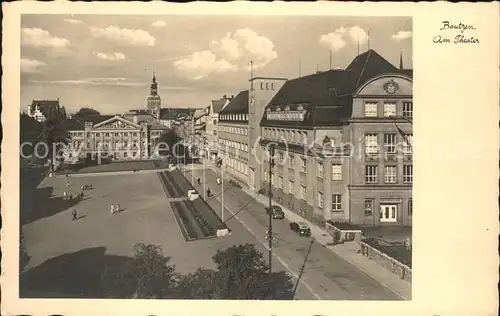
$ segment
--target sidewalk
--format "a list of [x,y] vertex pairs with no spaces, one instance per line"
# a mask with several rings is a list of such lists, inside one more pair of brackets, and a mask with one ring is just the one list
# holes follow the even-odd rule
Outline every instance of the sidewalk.
[[[405,281],[382,266],[370,259],[362,255],[357,252],[360,248],[356,242],[348,242],[332,246],[333,245],[327,245],[333,241],[332,236],[320,227],[314,224],[277,202],[273,200],[273,204],[280,206],[283,210],[288,220],[294,222],[301,221],[307,223],[311,229],[312,237],[325,247],[332,251],[373,279],[389,290],[405,300],[411,300],[411,283]],[[265,206],[269,205],[269,198],[263,195],[259,195],[254,199]],[[205,162],[205,166],[217,173],[219,169],[210,162]],[[256,193],[246,188],[240,189],[250,196],[255,196]]]

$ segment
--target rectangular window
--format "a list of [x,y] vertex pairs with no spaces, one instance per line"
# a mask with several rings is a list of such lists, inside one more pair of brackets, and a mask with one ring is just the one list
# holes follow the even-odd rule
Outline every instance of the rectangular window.
[[110,136],[110,134],[111,133],[107,132],[106,131],[105,136]]
[[318,162],[317,165],[317,177],[322,178],[323,178],[323,162]]
[[365,153],[368,154],[374,154],[378,153],[378,139],[377,134],[366,134],[365,137]]
[[338,181],[342,180],[342,165],[338,164],[334,164],[333,166],[332,164],[332,180],[334,181]]
[[396,183],[396,177],[397,179],[396,172],[396,166],[385,166],[384,171],[385,183]]
[[413,114],[413,103],[411,102],[403,102],[403,117],[410,118],[412,118]]
[[294,182],[292,181],[288,181],[288,185],[289,191],[290,194],[295,195],[295,189]]
[[377,103],[365,103],[365,117],[376,117],[378,116],[377,111]]
[[384,145],[386,152],[387,153],[392,154],[396,152],[396,135],[394,134],[384,134]]
[[384,117],[389,117],[396,116],[396,103],[385,103],[384,106]]
[[292,155],[289,156],[288,167],[292,169],[295,167],[294,160],[294,156]]
[[365,199],[365,216],[372,216],[373,208],[373,199]]
[[283,189],[284,185],[283,181],[283,177],[280,176],[278,179],[278,187],[281,189]]
[[377,183],[377,166],[373,165],[366,165],[365,168],[365,181],[368,185],[369,184]]
[[323,193],[318,191],[318,206],[319,208],[323,208],[324,203],[323,202]]
[[307,187],[303,185],[301,185],[300,188],[300,198],[305,201],[307,200]]
[[413,139],[413,135],[411,134],[405,134],[403,138],[403,153],[406,154],[410,154],[414,151],[412,149]]
[[91,133],[89,132],[87,132],[87,137],[91,137]]
[[124,152],[124,156],[125,158],[128,157],[128,153],[126,152]]
[[307,167],[307,162],[306,158],[301,158],[301,172],[306,173]]
[[278,163],[281,164],[284,162],[284,156],[283,152],[279,152],[278,155]]
[[413,211],[412,209],[413,207],[412,199],[409,199],[408,202],[408,214],[411,215],[412,215]]
[[100,137],[101,135],[100,131],[99,133],[98,131],[96,134],[96,137]]
[[342,203],[341,194],[333,194],[332,197],[332,207],[331,209],[333,212],[337,212],[342,211]]
[[403,168],[403,182],[406,183],[412,183],[413,181],[413,165],[404,165]]

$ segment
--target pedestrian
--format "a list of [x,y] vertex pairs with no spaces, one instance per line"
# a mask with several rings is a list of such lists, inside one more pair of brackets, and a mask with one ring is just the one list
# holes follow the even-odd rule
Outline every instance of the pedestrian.
[[83,190],[80,194],[80,198],[83,199],[84,195]]
[[92,190],[92,184],[89,185],[89,190]]
[[207,193],[207,197],[210,197],[211,192],[209,188],[208,187],[206,191]]
[[201,183],[201,179],[199,178],[197,180],[199,186]]
[[120,211],[120,207],[118,203],[115,207],[115,212],[119,212]]
[[73,196],[71,193],[69,196],[69,200],[72,201],[73,200]]
[[73,217],[72,218],[73,221],[77,219],[77,213],[76,209],[73,209],[72,214]]
[[217,180],[217,185],[220,185],[221,183],[221,181],[220,177],[217,177],[216,182]]
[[81,184],[81,190],[83,191],[85,189],[83,184],[82,186]]
[[64,199],[68,198],[67,197],[67,193],[65,190],[63,194]]
[[70,186],[70,182],[68,181],[66,181],[66,187]]
[[111,214],[114,214],[115,210],[115,207],[112,203],[111,205]]

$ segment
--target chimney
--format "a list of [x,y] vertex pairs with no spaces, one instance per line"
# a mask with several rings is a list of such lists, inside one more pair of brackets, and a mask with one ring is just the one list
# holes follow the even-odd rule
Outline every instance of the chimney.
[[223,99],[226,99],[228,97],[225,95],[223,95]]

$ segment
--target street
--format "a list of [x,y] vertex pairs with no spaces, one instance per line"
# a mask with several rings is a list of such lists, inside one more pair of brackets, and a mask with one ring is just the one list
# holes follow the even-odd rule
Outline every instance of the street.
[[[376,281],[319,243],[314,242],[301,279],[301,284],[315,299],[330,300],[398,300],[399,298]],[[267,240],[265,240],[265,233],[268,227],[268,217],[265,213],[264,206],[255,200],[249,202],[253,197],[249,196],[243,191],[231,185],[226,179],[224,183],[224,203],[225,207],[224,218],[230,228],[235,230],[237,221],[256,238],[261,244],[267,248]],[[273,248],[273,255],[276,263],[282,263],[293,276],[298,276],[306,255],[310,242],[310,238],[300,237],[290,230],[289,221],[285,220],[273,220],[273,231],[276,235],[277,240]],[[209,198],[208,202],[217,213],[221,216],[222,211],[220,190],[222,186],[218,186],[216,182],[217,175],[211,169],[206,168],[204,176],[201,169],[193,169],[194,175],[189,171],[185,172],[188,180],[200,178],[206,181],[200,185],[193,183],[195,187],[201,194],[204,188],[210,188],[215,198]],[[239,210],[246,204],[245,210]],[[233,213],[238,214],[233,217]]]

